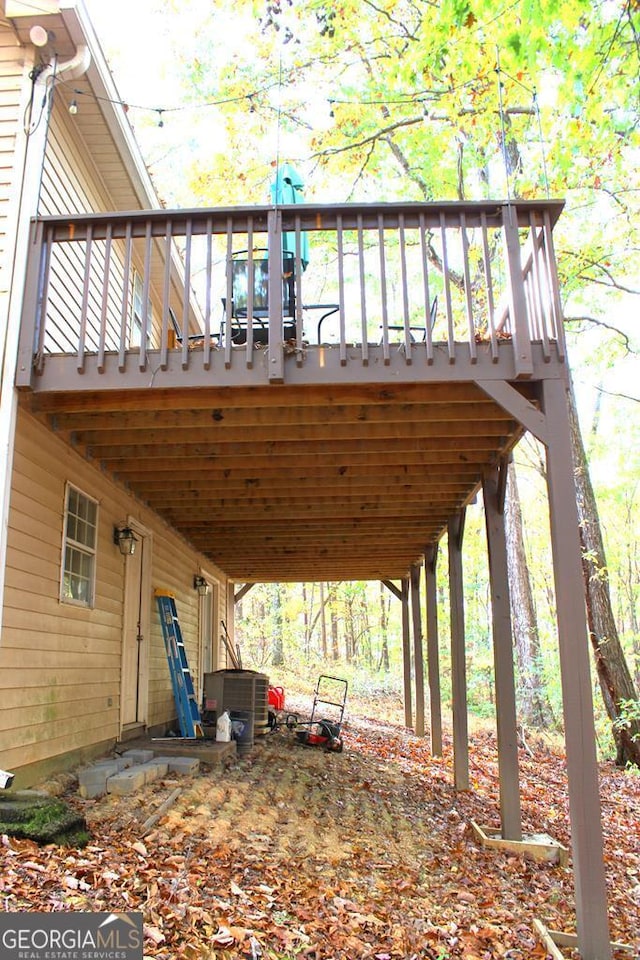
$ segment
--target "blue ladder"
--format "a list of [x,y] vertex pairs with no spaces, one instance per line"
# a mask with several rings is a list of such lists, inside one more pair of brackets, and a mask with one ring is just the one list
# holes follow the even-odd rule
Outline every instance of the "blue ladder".
[[177,614],[175,599],[171,594],[156,589],[156,596],[174,695],[182,737],[187,738],[200,738],[204,736],[199,709],[196,699],[193,683],[187,660],[186,653]]

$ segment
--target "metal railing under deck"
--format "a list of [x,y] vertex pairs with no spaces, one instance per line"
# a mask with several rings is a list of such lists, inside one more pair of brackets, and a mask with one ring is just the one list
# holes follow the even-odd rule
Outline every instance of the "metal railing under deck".
[[[18,386],[29,387],[53,355],[73,356],[77,373],[125,370],[130,366],[167,368],[171,351],[178,351],[183,369],[215,370],[254,365],[257,355],[266,355],[267,380],[282,383],[288,362],[303,366],[314,350],[337,350],[340,364],[368,364],[373,349],[386,365],[397,351],[407,362],[433,363],[436,349],[453,365],[462,353],[474,364],[481,344],[498,363],[500,341],[512,341],[516,377],[528,377],[532,371],[532,343],[540,343],[544,359],[564,359],[565,350],[552,231],[563,205],[561,201],[524,201],[507,204],[498,202],[316,205],[135,212],[43,218],[35,222],[22,319]],[[284,244],[294,275],[288,280],[291,298],[283,298],[282,256],[261,255],[277,265],[262,278],[268,311],[258,312],[254,250],[282,251]],[[248,262],[243,342],[234,335],[234,258],[243,250]]]

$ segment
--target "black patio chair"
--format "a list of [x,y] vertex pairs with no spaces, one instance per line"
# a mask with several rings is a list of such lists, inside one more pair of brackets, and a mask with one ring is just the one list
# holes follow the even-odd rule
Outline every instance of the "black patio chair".
[[[170,346],[176,345],[181,346],[183,341],[183,337],[182,328],[178,321],[176,314],[173,308],[169,307],[168,313],[171,324],[170,333],[172,333],[175,344],[170,344]],[[203,331],[198,333],[193,333],[188,335],[187,340],[190,347],[198,347],[203,345],[205,341],[205,335]],[[212,345],[217,346],[218,342],[218,333],[210,333],[210,341]]]
[[[226,297],[222,301],[225,313],[221,338],[224,343],[224,324],[226,319],[230,319],[231,340],[233,344],[243,344],[247,342],[250,313],[253,342],[257,344],[267,344],[269,335],[269,258],[268,251],[264,249],[256,249],[250,252],[246,250],[234,253],[230,264],[232,283],[232,299],[230,312],[228,312]],[[281,269],[282,281],[282,298],[283,336],[285,340],[296,339],[294,255],[289,252],[283,252]],[[250,297],[249,283],[250,263],[253,262],[253,291]]]
[[[429,329],[433,331],[437,317],[438,299],[437,295],[431,300],[429,322]],[[416,338],[413,333],[420,333],[422,342],[426,341],[426,327],[424,324],[419,326],[409,326],[409,334],[411,342],[416,342]],[[387,325],[388,332],[399,332],[404,333],[405,328],[404,325]]]

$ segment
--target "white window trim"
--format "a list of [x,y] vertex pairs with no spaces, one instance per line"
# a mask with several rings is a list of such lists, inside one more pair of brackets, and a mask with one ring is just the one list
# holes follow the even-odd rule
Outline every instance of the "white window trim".
[[[95,605],[97,555],[99,520],[99,501],[82,490],[74,484],[67,482],[65,486],[60,573],[59,598],[60,602],[87,609],[93,609]],[[69,496],[71,490],[95,504],[96,509],[95,532],[95,541],[92,549],[73,540],[67,539],[67,524],[69,505]],[[88,601],[73,598],[65,595],[65,565],[67,545],[72,547],[91,556],[93,561],[92,566],[90,586],[90,596]]]
[[[142,334],[144,303],[143,299],[144,287],[144,277],[134,266],[132,275],[131,292],[131,314],[128,339],[130,348],[140,347],[142,340]],[[153,313],[151,299],[148,296],[147,307],[147,340],[150,340],[152,327]]]

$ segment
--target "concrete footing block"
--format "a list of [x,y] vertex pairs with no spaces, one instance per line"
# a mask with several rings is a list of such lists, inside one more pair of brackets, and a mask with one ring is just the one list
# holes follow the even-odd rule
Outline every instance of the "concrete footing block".
[[79,793],[85,798],[93,798],[101,795],[106,792],[106,785],[108,778],[118,773],[119,769],[118,763],[114,760],[109,759],[105,760],[99,760],[87,767],[81,770],[78,775]]
[[187,776],[194,775],[199,772],[200,766],[200,760],[197,758],[174,756],[158,756],[154,760],[167,763],[169,772]]
[[146,783],[152,782],[166,775],[168,771],[168,763],[155,758],[133,768],[144,773]]
[[123,758],[127,758],[131,760],[132,764],[143,764],[153,759],[154,755],[154,751],[151,749],[145,749],[142,748],[138,749],[130,749],[126,751],[121,755]]
[[144,786],[146,779],[145,773],[138,767],[130,768],[108,778],[106,784],[107,792],[111,794],[123,796],[132,794]]

